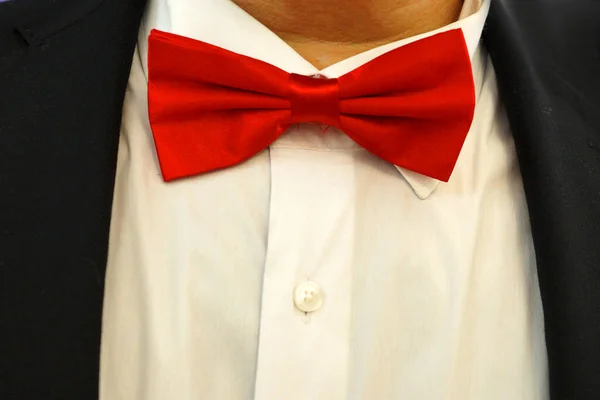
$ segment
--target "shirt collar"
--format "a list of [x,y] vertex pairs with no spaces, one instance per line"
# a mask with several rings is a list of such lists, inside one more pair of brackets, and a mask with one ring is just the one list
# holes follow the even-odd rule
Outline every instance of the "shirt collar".
[[[317,69],[274,33],[231,1],[215,0],[150,0],[142,23],[138,45],[144,73],[147,77],[147,39],[152,29],[157,29],[200,40],[251,57],[270,63],[285,71],[306,75],[320,74],[332,78],[338,77],[389,51],[426,37],[442,32],[458,28],[462,29],[471,60],[476,86],[476,97],[478,97],[482,81],[479,76],[483,66],[483,60],[476,55],[489,9],[491,0],[465,0],[458,21],[441,28],[384,45],[351,57],[321,70]],[[420,199],[425,199],[436,189],[440,181],[400,167],[396,167]]]

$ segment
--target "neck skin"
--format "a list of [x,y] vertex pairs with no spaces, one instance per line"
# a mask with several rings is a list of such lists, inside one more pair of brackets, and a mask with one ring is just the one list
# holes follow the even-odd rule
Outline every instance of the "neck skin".
[[458,20],[464,0],[232,0],[239,6],[285,41],[296,51],[315,66],[321,69],[355,55],[379,46],[443,27]]

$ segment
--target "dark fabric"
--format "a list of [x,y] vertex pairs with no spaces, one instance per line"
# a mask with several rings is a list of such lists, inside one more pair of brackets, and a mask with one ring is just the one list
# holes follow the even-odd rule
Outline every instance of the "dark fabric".
[[[144,0],[14,0],[0,4],[0,399],[92,400],[97,398],[101,308],[117,144],[122,103]],[[531,217],[545,317],[550,367],[552,399],[600,400],[600,2],[596,0],[492,0],[492,8],[483,37],[492,57],[514,136]]]
[[0,400],[85,400],[97,398],[101,308],[116,155],[122,103],[143,7],[143,0],[12,0],[0,5]]
[[552,399],[600,400],[600,2],[595,0],[531,1],[520,0],[506,1],[494,0],[484,35],[496,71],[501,96],[506,105],[519,159],[528,205],[536,254],[545,321]]

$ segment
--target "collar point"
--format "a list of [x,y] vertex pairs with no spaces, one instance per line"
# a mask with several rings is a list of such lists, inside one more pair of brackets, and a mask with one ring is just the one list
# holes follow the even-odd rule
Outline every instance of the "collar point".
[[415,194],[419,199],[424,200],[428,198],[435,190],[437,188],[441,181],[398,166],[396,166],[397,170],[402,174],[405,179],[412,188]]

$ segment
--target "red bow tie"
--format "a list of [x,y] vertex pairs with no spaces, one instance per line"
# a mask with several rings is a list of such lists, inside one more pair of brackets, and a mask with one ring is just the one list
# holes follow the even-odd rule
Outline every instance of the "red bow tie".
[[149,116],[163,177],[167,181],[235,165],[265,149],[293,124],[307,122],[326,124],[340,129],[357,143],[375,155],[396,165],[444,181],[449,179],[471,124],[475,105],[475,95],[470,59],[462,31],[455,29],[417,41],[391,51],[336,79],[323,79],[288,73],[270,64],[192,39],[155,30],[150,34],[148,56],[149,80]]

